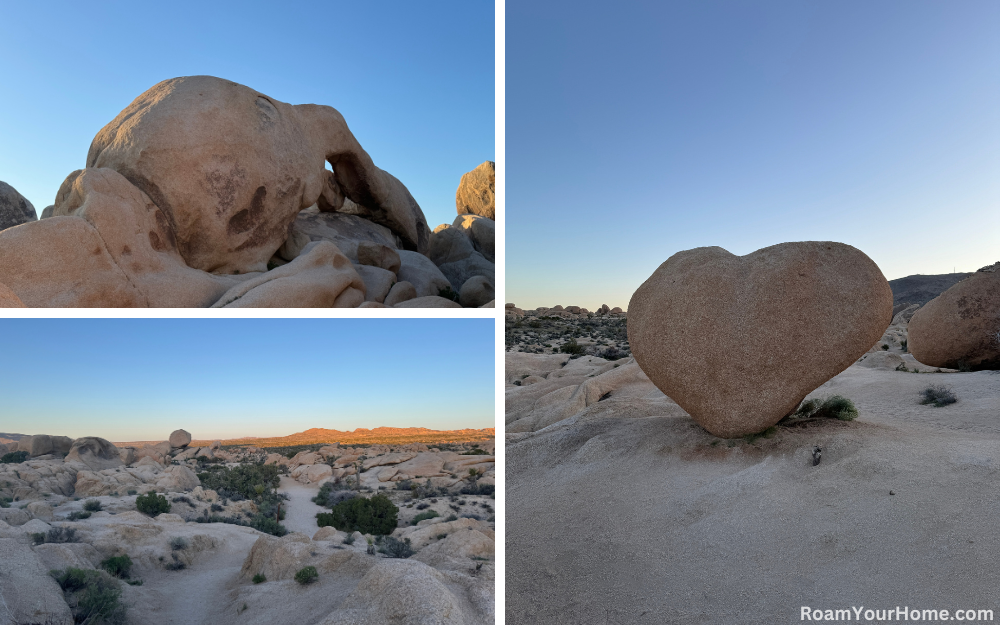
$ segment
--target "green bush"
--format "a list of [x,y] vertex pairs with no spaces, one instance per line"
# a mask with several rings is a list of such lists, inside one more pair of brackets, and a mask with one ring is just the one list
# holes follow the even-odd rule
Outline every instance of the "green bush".
[[72,521],[86,519],[90,517],[93,513],[86,511],[74,511],[67,516],[67,520]]
[[97,512],[102,510],[102,505],[100,501],[96,499],[92,499],[86,501],[83,507],[84,510],[90,512]]
[[314,566],[306,566],[297,572],[294,577],[295,581],[303,585],[309,584],[315,582],[318,578],[318,572]]
[[854,420],[859,413],[852,401],[842,396],[835,395],[825,399],[810,399],[803,402],[796,412],[794,416],[805,418],[834,418],[846,421]]
[[100,567],[114,577],[127,580],[130,576],[131,568],[133,563],[128,555],[124,555],[107,558],[100,563]]
[[188,541],[183,537],[173,537],[169,542],[172,551],[176,551],[186,549],[188,546]]
[[165,496],[157,494],[151,491],[136,498],[136,504],[137,510],[151,516],[155,516],[161,513],[166,513],[170,511],[171,505]]
[[124,625],[126,621],[126,608],[121,602],[121,590],[118,582],[99,571],[68,568],[64,570],[51,571],[51,574],[63,590],[67,603],[71,609],[75,623],[91,625]]
[[30,535],[34,544],[37,545],[48,543],[74,543],[79,541],[76,535],[76,530],[72,528],[66,528],[58,527],[52,527],[45,533],[33,533]]
[[267,581],[265,575],[258,573],[253,576],[252,581],[255,584],[259,584]]
[[258,493],[256,486],[263,486],[264,490],[277,488],[280,483],[280,473],[277,465],[250,464],[242,464],[234,467],[213,466],[209,471],[197,474],[203,488],[214,490],[218,493],[220,497],[238,501],[246,499],[258,499],[263,493]]
[[25,462],[28,458],[30,454],[26,451],[17,451],[4,454],[0,459],[0,464],[15,464]]
[[376,495],[370,498],[359,497],[342,502],[334,506],[330,513],[317,513],[317,523],[319,527],[332,526],[341,531],[351,532],[358,531],[364,534],[383,535],[391,533],[397,527],[398,509],[385,495]]
[[560,352],[578,356],[585,354],[585,348],[577,343],[576,338],[572,338],[562,345],[559,350]]
[[411,525],[417,525],[421,521],[438,517],[440,516],[439,513],[434,510],[428,510],[417,515],[411,520]]

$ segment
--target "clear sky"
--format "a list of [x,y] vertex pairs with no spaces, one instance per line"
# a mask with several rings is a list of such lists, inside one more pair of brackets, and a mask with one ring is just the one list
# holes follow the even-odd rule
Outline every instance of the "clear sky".
[[509,0],[506,4],[506,172],[507,228],[506,301],[528,308],[563,305],[626,307],[633,292],[664,260],[680,250],[717,245],[739,255],[785,241],[830,240],[848,243],[870,255],[889,280],[909,275],[972,271],[1000,260],[1000,4],[994,0],[931,1],[911,0],[633,2],[625,3]]
[[283,436],[316,427],[344,430],[385,426],[451,429],[495,427],[494,320],[486,319],[15,319],[0,319],[3,356],[0,360],[0,432],[101,437],[114,441],[163,440],[174,430],[182,427],[201,440],[245,436]]
[[374,162],[400,179],[421,205],[430,227],[455,220],[455,193],[462,174],[495,157],[494,8],[491,2],[440,1],[421,3],[399,0],[378,2],[308,1],[285,2],[232,1],[102,2],[4,2],[0,14],[0,93],[0,179],[16,188],[41,211],[53,202],[60,183],[72,171],[83,167],[92,138],[139,94],[162,80],[185,75],[213,75],[239,82],[286,103],[321,103],[337,108]]

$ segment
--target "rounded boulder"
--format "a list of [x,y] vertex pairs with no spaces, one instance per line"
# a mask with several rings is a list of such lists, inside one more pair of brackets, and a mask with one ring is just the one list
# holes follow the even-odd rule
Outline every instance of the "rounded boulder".
[[627,321],[628,339],[636,362],[651,381],[713,435],[729,438],[760,432],[793,411],[806,395],[857,361],[881,336],[891,321],[893,304],[891,288],[876,264],[858,249],[837,242],[793,242],[773,246],[739,257],[719,247],[698,248],[673,254],[632,294]]

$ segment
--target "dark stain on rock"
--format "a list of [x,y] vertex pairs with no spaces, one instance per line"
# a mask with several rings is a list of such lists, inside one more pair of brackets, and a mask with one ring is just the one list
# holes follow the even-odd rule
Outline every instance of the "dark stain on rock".
[[266,130],[271,128],[279,118],[279,112],[272,102],[264,96],[258,96],[255,101],[260,122],[259,128]]
[[169,221],[166,216],[161,210],[157,209],[154,213],[154,218],[159,229],[166,239],[165,244],[170,249],[176,249],[176,237]]
[[149,238],[150,244],[153,249],[158,252],[162,252],[166,251],[166,247],[162,243],[160,238],[155,231],[149,231]]
[[[254,228],[260,224],[264,214],[264,204],[267,192],[265,186],[259,186],[255,192],[249,207],[237,212],[229,221],[227,228],[227,234],[232,235],[242,234]],[[241,249],[248,244],[245,241],[244,244],[236,249]]]
[[124,255],[129,255],[131,254],[131,250],[129,246],[125,245],[122,250],[121,254]]

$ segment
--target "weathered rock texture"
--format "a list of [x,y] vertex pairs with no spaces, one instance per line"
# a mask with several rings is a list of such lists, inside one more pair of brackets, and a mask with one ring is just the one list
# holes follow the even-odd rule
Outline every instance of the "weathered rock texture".
[[630,301],[627,328],[633,355],[649,379],[711,433],[724,437],[736,437],[762,431],[793,411],[808,393],[851,365],[879,339],[891,321],[893,302],[889,285],[874,262],[854,247],[834,242],[781,243],[739,258],[719,247],[699,248],[672,255],[634,294]]
[[0,230],[2,230],[25,223],[36,220],[37,216],[33,205],[15,189],[7,183],[0,181]]
[[96,437],[83,437],[74,440],[71,448],[65,459],[66,462],[79,462],[96,471],[121,466],[120,452],[114,444],[102,438]]
[[1000,369],[1000,263],[982,269],[951,287],[916,311],[908,323],[908,349],[919,362],[932,366],[971,370]]
[[473,214],[495,220],[495,162],[487,161],[462,176],[456,195],[456,207],[458,215]]
[[[371,210],[369,218],[398,234],[408,249],[425,250],[429,232],[421,210],[405,187],[391,175],[377,168],[350,132],[342,116],[332,107],[313,105],[292,106],[231,81],[208,76],[192,76],[163,81],[146,91],[97,134],[88,152],[87,168],[113,168],[147,194],[162,212],[177,241],[177,247],[189,266],[211,272],[227,273],[265,270],[266,262],[282,244],[298,212],[324,198],[326,207],[336,210],[346,197]],[[335,173],[330,174],[323,165],[328,160]],[[54,214],[62,213],[57,200]]]

